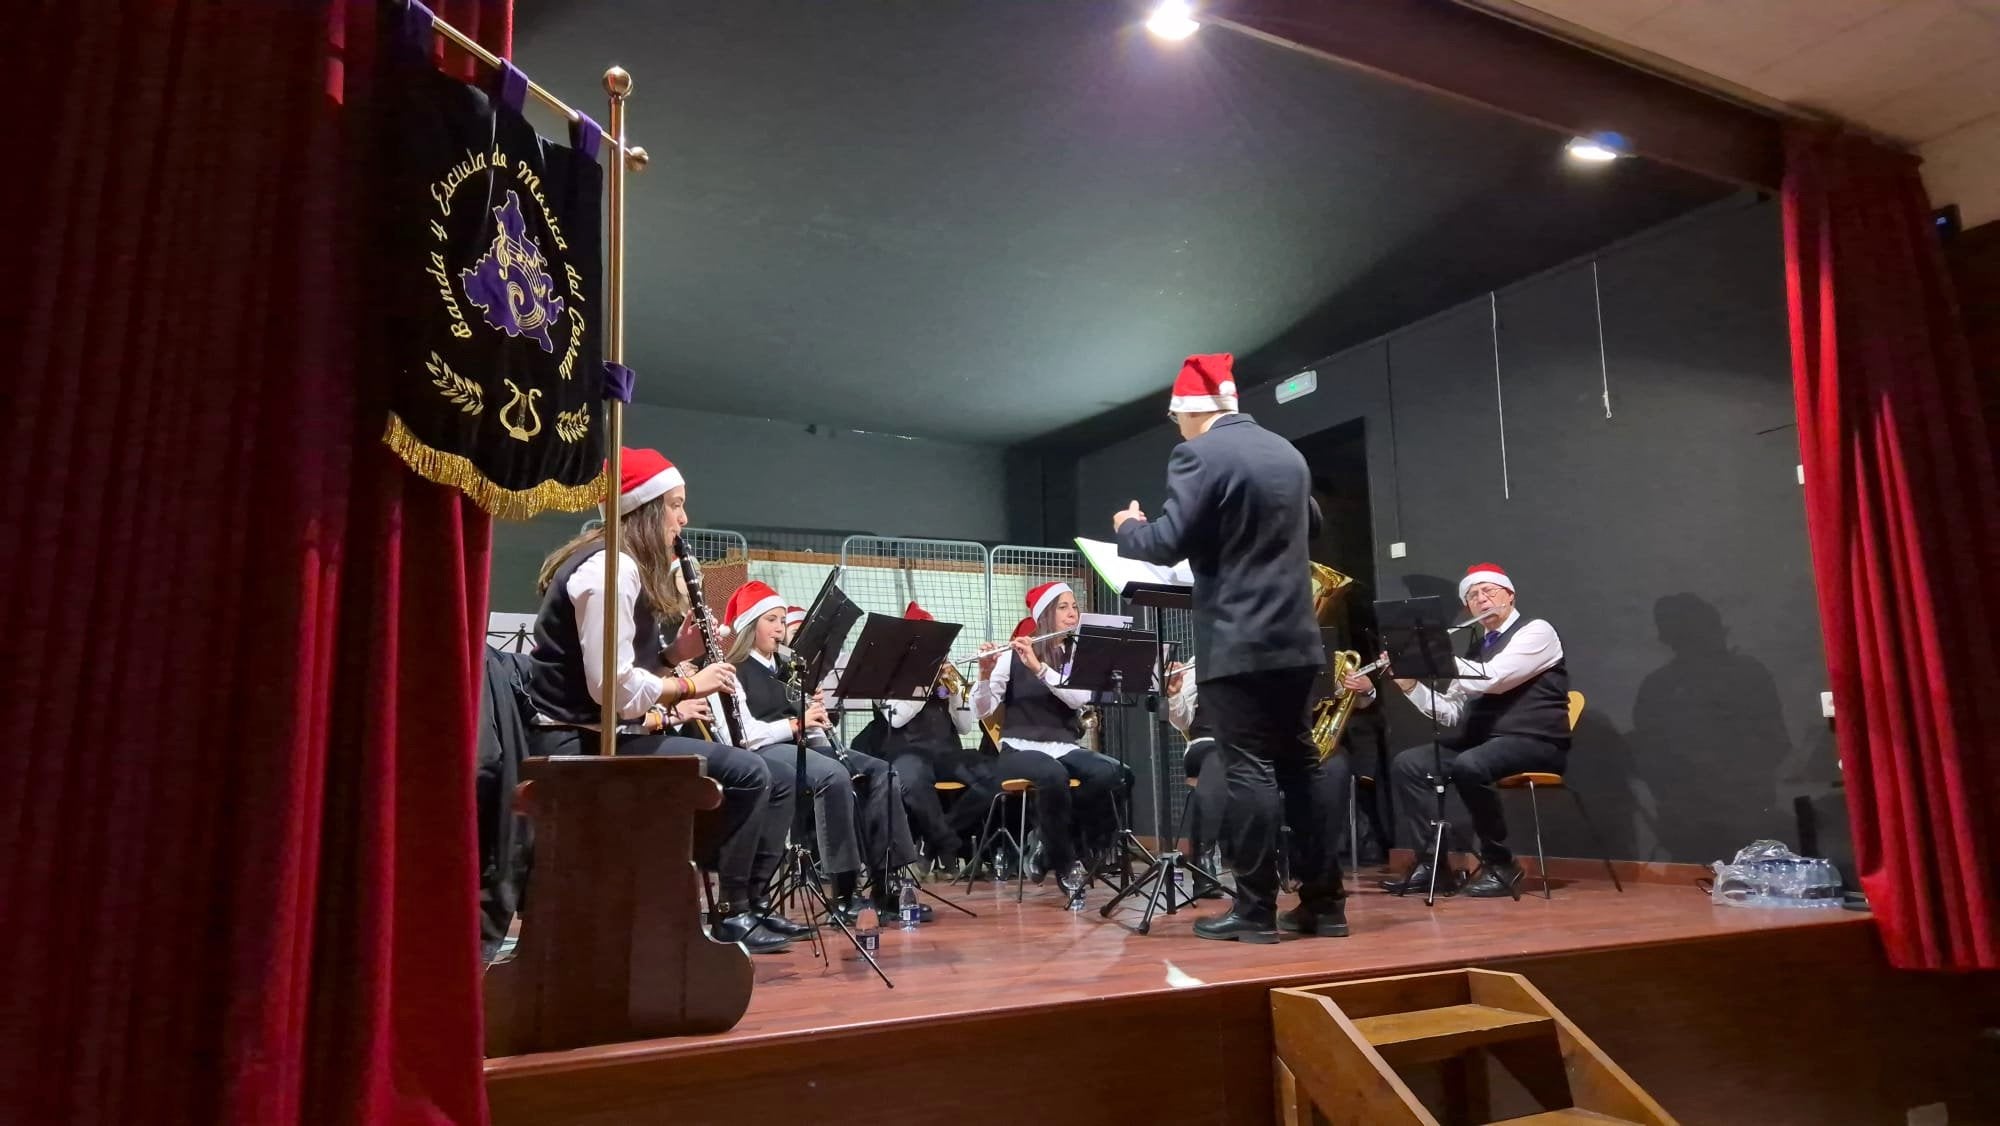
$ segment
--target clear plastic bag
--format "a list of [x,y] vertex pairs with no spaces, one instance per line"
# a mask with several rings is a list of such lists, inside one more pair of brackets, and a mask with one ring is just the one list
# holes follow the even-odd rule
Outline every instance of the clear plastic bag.
[[1841,907],[1844,891],[1841,877],[1830,860],[1800,857],[1779,841],[1759,840],[1740,850],[1730,863],[1715,862],[1711,900],[1718,905],[1783,908]]

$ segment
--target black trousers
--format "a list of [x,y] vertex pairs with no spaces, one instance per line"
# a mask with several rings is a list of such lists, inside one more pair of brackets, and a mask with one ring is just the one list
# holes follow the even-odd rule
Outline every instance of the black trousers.
[[973,755],[957,747],[939,748],[906,744],[891,756],[890,765],[899,782],[910,831],[928,844],[934,857],[952,861],[962,855],[965,836],[954,829],[935,787],[938,782],[957,782],[971,787],[979,777]]
[[1386,785],[1381,771],[1379,751],[1357,748],[1343,740],[1344,745],[1322,765],[1326,788],[1336,799],[1337,808],[1332,833],[1336,853],[1346,850],[1352,844],[1356,850],[1350,854],[1359,865],[1360,852],[1358,843],[1348,841],[1349,825],[1347,810],[1353,775],[1357,772],[1375,781],[1376,785],[1353,791],[1356,803],[1356,812],[1364,830],[1372,829],[1384,850],[1389,847],[1379,807],[1379,798]]
[[1317,670],[1306,667],[1211,678],[1200,683],[1203,707],[1210,711],[1226,769],[1228,799],[1225,817],[1225,850],[1236,875],[1235,911],[1260,922],[1274,919],[1279,882],[1278,857],[1281,820],[1292,825],[1296,875],[1301,883],[1301,902],[1309,908],[1329,906],[1344,896],[1332,829],[1333,818],[1344,815],[1343,796],[1332,794],[1308,736],[1307,705]]
[[[829,875],[841,875],[881,866],[886,856],[891,868],[912,861],[915,855],[905,817],[890,817],[891,802],[901,803],[900,790],[893,783],[888,762],[852,751],[844,760],[828,750],[809,748],[804,756],[807,788],[812,797],[821,869]],[[769,767],[775,793],[782,786],[787,792],[795,786],[800,748],[790,743],[765,746],[754,753]],[[781,846],[785,830],[778,830],[777,838]],[[857,790],[855,776],[863,780]]]
[[[769,869],[774,870],[791,808],[791,783],[777,787],[765,763],[752,753],[728,745],[669,735],[620,735],[618,746],[620,755],[692,755],[704,758],[706,775],[716,780],[724,792],[717,831],[707,831],[705,814],[697,818],[697,863],[718,873],[722,902],[732,905],[747,904],[756,869],[767,859],[764,841],[773,826],[778,828],[777,843],[768,849]],[[535,755],[594,754],[598,734],[573,728],[534,727],[529,734]]]
[[[984,826],[992,803],[1005,779],[1026,779],[1035,785],[1034,805],[1043,843],[1044,857],[1051,871],[1065,873],[1077,858],[1082,835],[1080,817],[1087,817],[1093,822],[1116,818],[1108,812],[1123,775],[1117,760],[1076,747],[1059,758],[1042,751],[1010,748],[1003,743],[1000,754],[972,782],[951,815],[950,825],[963,836],[977,832]],[[1073,790],[1068,784],[1073,776],[1082,784]]]
[[1115,758],[1083,748],[1075,748],[1058,760],[1069,778],[1077,780],[1081,784],[1071,791],[1073,819],[1077,842],[1083,850],[1097,850],[1110,846],[1119,827],[1116,804],[1121,797],[1128,799],[1134,782],[1124,766]]
[[[1516,735],[1501,735],[1462,750],[1443,749],[1442,758],[1448,788],[1456,791],[1478,837],[1479,853],[1484,864],[1499,865],[1512,861],[1512,852],[1506,846],[1507,829],[1499,794],[1493,783],[1501,778],[1527,771],[1561,772],[1566,764],[1568,743]],[[1419,856],[1427,855],[1430,844],[1430,821],[1437,813],[1431,778],[1434,767],[1432,746],[1426,744],[1401,751],[1390,766],[1397,805]],[[1462,821],[1450,818],[1449,804],[1446,817],[1452,821],[1446,847],[1459,850],[1469,846]]]
[[1189,852],[1197,863],[1202,863],[1207,847],[1221,843],[1228,797],[1226,765],[1216,740],[1211,736],[1197,739],[1189,745],[1184,758],[1184,775],[1196,781],[1196,787],[1187,799],[1195,806],[1189,826]]

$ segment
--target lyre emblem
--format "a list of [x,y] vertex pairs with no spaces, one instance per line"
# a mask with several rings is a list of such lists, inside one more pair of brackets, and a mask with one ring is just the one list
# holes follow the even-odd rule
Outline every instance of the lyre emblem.
[[[524,442],[531,440],[542,429],[542,422],[534,403],[543,392],[539,389],[531,389],[525,392],[510,379],[503,379],[503,383],[513,392],[513,397],[500,411],[498,416],[501,423],[511,437]],[[524,418],[533,425],[524,427],[520,424]]]

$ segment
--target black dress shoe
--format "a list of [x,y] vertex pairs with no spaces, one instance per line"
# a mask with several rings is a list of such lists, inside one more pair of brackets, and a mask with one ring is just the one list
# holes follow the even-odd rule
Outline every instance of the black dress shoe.
[[776,910],[769,903],[757,903],[751,912],[758,917],[764,929],[790,939],[804,937],[814,932],[812,927],[791,920]]
[[1275,944],[1280,940],[1275,923],[1239,914],[1232,910],[1226,914],[1200,919],[1194,925],[1194,933],[1201,938],[1222,941],[1237,941],[1254,944]]
[[[1396,895],[1415,894],[1427,894],[1431,883],[1431,866],[1420,861],[1402,877],[1381,881],[1380,885],[1384,890]],[[1458,892],[1459,876],[1455,870],[1447,869],[1437,875],[1437,895],[1449,896]]]
[[857,925],[864,906],[870,906],[861,898],[847,898],[832,901],[830,905],[830,913],[843,925],[851,929]]
[[1197,877],[1192,897],[1196,900],[1215,900],[1225,898],[1228,893],[1221,883]]
[[1334,900],[1333,904],[1310,908],[1304,905],[1278,915],[1277,927],[1286,932],[1323,937],[1347,937],[1350,932],[1344,913],[1344,902]]
[[714,925],[713,934],[717,941],[740,943],[752,954],[783,952],[788,948],[790,939],[767,928],[759,916],[746,911],[725,918]]
[[1499,865],[1483,865],[1477,877],[1463,889],[1468,897],[1482,898],[1511,897],[1518,900],[1520,896],[1519,886],[1523,877],[1523,872],[1516,864],[1510,862]]

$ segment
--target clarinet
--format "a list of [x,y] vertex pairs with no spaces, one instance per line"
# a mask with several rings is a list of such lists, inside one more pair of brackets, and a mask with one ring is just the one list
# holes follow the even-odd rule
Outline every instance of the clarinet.
[[786,692],[788,702],[797,708],[802,740],[811,749],[828,751],[844,764],[847,760],[847,750],[825,730],[805,727],[804,716],[808,701],[804,683],[808,672],[804,659],[781,645],[778,656],[786,669]]
[[[684,537],[676,535],[674,542],[674,551],[688,591],[691,612],[703,640],[705,655],[704,665],[721,663],[724,659],[702,591],[698,566]],[[733,739],[742,740],[745,736],[740,703],[734,694],[722,691],[721,696],[725,716]]]

